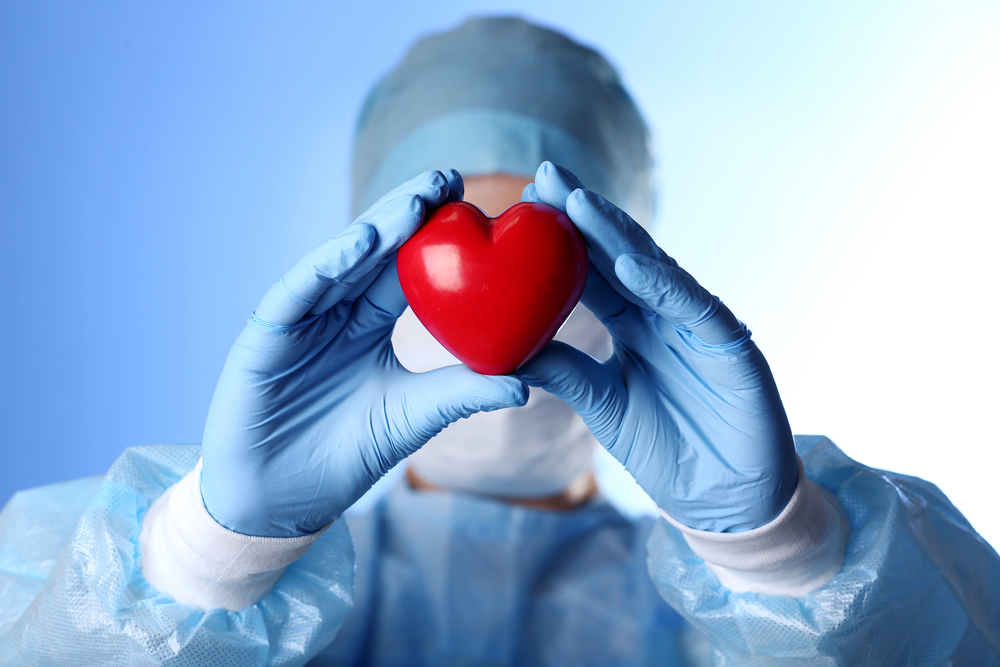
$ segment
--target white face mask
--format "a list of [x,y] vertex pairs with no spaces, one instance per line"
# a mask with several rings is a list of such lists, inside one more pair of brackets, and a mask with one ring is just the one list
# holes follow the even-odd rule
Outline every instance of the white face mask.
[[[451,489],[511,498],[542,498],[560,493],[591,467],[596,442],[579,416],[561,400],[541,389],[531,388],[529,400],[524,407],[477,414],[452,424],[410,457],[408,461],[418,475],[431,484]],[[396,325],[392,338],[393,347],[400,362],[410,371],[421,372],[460,362],[433,338],[408,308]],[[603,325],[581,304],[571,315],[555,337],[599,359],[608,359],[611,354],[611,339]]]

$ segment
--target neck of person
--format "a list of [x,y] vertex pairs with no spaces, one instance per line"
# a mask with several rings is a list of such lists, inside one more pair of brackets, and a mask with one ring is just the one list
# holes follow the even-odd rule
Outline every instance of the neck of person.
[[[554,511],[572,511],[579,508],[597,495],[598,487],[593,469],[589,469],[573,480],[562,492],[555,495],[539,498],[526,498],[498,496],[483,494],[478,495],[510,504],[528,507],[535,509]],[[406,478],[412,489],[419,491],[442,492],[462,492],[433,484],[424,479],[411,466],[406,469]]]

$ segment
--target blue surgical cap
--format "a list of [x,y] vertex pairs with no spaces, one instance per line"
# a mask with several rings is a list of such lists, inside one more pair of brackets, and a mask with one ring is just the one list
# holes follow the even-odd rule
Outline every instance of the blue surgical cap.
[[465,177],[502,173],[532,177],[541,162],[548,160],[572,170],[588,186],[631,214],[639,223],[649,224],[652,206],[651,176],[652,164],[647,126],[616,72],[603,56],[559,33],[516,18],[474,18],[450,31],[429,36],[415,43],[398,66],[375,86],[364,104],[357,123],[352,171],[354,215],[360,214],[386,192],[425,170],[455,168]]

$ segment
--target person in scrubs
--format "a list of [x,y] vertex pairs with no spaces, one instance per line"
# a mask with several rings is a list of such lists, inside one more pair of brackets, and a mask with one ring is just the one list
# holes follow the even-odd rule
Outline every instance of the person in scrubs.
[[[354,222],[293,266],[266,294],[231,351],[211,405],[203,444],[129,448],[105,476],[22,491],[0,512],[0,665],[116,664],[409,665],[515,664],[1000,665],[1000,558],[933,484],[855,463],[823,436],[792,436],[768,365],[745,324],[651,240],[646,230],[653,208],[648,130],[617,74],[601,55],[554,31],[514,18],[479,18],[419,41],[371,93],[359,117],[353,165]],[[522,199],[563,209],[587,242],[591,264],[583,300],[550,345],[510,376],[481,376],[458,364],[408,311],[396,271],[395,252],[438,206],[464,198],[494,216]],[[657,518],[627,519],[602,494],[594,469],[595,451],[607,451],[656,502]],[[364,513],[346,511],[397,465],[406,475]]]

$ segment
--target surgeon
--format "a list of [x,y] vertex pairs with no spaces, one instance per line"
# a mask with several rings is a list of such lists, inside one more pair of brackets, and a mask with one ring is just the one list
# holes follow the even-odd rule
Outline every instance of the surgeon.
[[[266,293],[230,352],[210,408],[202,445],[128,449],[105,476],[21,492],[0,513],[0,665],[641,665],[1000,665],[1000,558],[934,486],[922,480],[864,467],[821,436],[793,437],[771,373],[748,328],[654,242],[644,229],[653,210],[647,128],[612,67],[598,54],[558,33],[515,19],[489,17],[422,40],[372,91],[358,121],[353,172],[354,222],[296,264]],[[565,210],[587,242],[591,263],[584,299],[554,342],[511,376],[484,377],[453,361],[408,312],[395,267],[395,252],[438,206],[464,198],[494,215],[523,198]],[[659,520],[629,521],[604,499],[595,480],[592,455],[599,446],[616,458],[657,504]],[[345,514],[387,471],[406,464],[407,476],[363,515]]]

